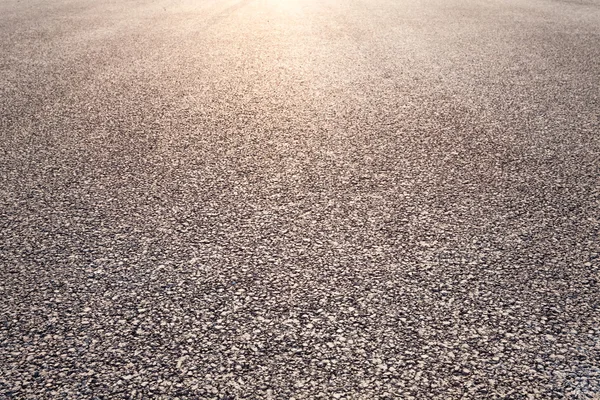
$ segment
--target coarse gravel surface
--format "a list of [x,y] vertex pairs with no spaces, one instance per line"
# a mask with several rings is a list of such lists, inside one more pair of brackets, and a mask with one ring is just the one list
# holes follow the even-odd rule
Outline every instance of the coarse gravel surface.
[[600,399],[600,1],[587,0],[0,0],[0,399]]

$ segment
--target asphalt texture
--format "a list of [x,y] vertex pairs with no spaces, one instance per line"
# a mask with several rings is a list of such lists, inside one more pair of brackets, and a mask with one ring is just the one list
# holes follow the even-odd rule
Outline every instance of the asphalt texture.
[[195,1],[2,0],[0,8],[0,398],[5,399],[599,399],[600,393],[600,5],[599,1],[532,0],[289,0]]

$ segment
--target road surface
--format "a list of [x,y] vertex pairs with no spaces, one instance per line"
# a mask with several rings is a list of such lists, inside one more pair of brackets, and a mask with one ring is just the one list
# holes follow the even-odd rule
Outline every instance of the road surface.
[[596,0],[127,0],[2,0],[0,10],[0,398],[31,399],[467,399],[597,399],[600,392],[600,3]]

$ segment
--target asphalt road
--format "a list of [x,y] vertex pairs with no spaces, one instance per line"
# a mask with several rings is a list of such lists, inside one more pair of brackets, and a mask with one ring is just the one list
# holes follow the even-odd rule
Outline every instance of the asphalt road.
[[533,0],[131,0],[4,0],[0,1],[0,399],[6,399],[471,399],[599,399],[600,393],[600,5],[599,1]]

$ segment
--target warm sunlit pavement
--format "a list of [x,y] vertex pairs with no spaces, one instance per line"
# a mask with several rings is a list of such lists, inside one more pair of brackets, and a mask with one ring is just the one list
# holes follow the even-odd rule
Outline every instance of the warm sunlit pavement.
[[111,1],[87,0],[1,0],[0,13],[0,399],[411,399],[597,399],[600,394],[600,3],[596,0],[203,0]]

